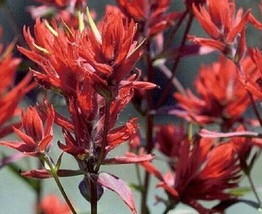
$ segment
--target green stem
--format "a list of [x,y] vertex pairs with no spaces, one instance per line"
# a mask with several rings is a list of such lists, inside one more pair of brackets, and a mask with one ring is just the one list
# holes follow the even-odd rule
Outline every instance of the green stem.
[[90,189],[91,201],[90,199],[91,207],[91,214],[97,214],[97,194],[96,181],[91,180],[93,179],[88,179],[89,180],[86,182],[90,182]]
[[258,200],[256,201],[258,201],[260,208],[262,204],[258,194],[255,187],[254,183],[251,177],[250,172],[246,173],[246,175],[248,179],[251,186],[251,188],[254,194],[256,199]]
[[46,154],[43,158],[43,161],[47,164],[50,169],[50,172],[54,179],[63,197],[68,205],[70,209],[73,214],[77,214],[77,213],[74,208],[65,191],[60,181],[58,176],[56,167],[54,165],[50,159]]
[[168,48],[172,47],[172,45],[173,39],[174,39],[177,32],[184,20],[189,11],[187,10],[186,10],[179,19],[176,25],[168,37],[168,39],[165,45],[164,46],[164,50],[168,49]]
[[[35,203],[36,205],[36,214],[40,214],[43,212],[40,209],[39,205],[40,205],[42,193],[42,180],[38,179],[40,180],[37,180],[36,184],[37,184],[35,189],[36,197]],[[43,167],[42,166],[41,162],[38,159],[39,164],[39,168]]]
[[[153,104],[152,95],[152,91],[148,91],[150,92],[147,92],[146,97],[147,106],[145,118],[146,122],[146,145],[145,150],[149,155],[152,151],[154,147],[153,136],[153,131],[154,119],[153,115],[150,114]],[[148,191],[150,182],[150,174],[147,172],[145,172],[142,195],[141,204],[141,213],[146,214],[150,213],[147,204]],[[152,82],[153,82],[154,73],[154,69],[152,63],[151,54],[150,56],[151,50],[151,46],[150,39],[147,44],[147,51],[146,60],[148,73],[147,76],[147,81]]]
[[135,168],[138,182],[139,187],[142,187],[142,181],[141,174],[139,169],[139,165],[137,164],[135,164]]

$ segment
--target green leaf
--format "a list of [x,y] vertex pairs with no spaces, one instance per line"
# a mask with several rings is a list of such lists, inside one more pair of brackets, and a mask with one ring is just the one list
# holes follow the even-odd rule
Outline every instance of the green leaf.
[[130,183],[129,186],[131,190],[135,190],[142,193],[144,190],[145,189],[141,186],[133,183]]
[[235,196],[239,196],[237,197],[242,196],[243,196],[248,193],[252,192],[252,189],[249,187],[241,187],[234,189],[229,192]]
[[58,171],[60,168],[62,161],[62,157],[64,153],[61,153],[59,157],[55,166],[56,170]]

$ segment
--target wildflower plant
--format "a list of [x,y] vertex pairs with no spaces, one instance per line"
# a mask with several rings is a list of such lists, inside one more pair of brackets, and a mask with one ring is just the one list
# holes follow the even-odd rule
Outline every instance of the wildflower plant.
[[[35,213],[75,213],[86,212],[94,214],[99,213],[99,201],[106,193],[106,189],[113,191],[127,206],[130,212],[145,214],[154,213],[154,207],[149,206],[149,199],[152,177],[156,178],[156,190],[162,189],[162,194],[155,195],[156,207],[160,202],[164,207],[161,213],[167,213],[177,208],[179,202],[191,207],[200,213],[223,213],[231,206],[240,202],[250,205],[251,209],[258,209],[262,207],[260,196],[252,177],[253,166],[259,159],[262,147],[261,132],[262,121],[258,105],[262,98],[261,85],[262,54],[259,47],[250,47],[247,40],[248,36],[247,29],[254,28],[260,32],[262,28],[262,24],[250,8],[246,10],[237,6],[234,0],[188,0],[182,1],[161,0],[157,1],[143,0],[139,1],[117,0],[114,5],[107,4],[102,18],[96,18],[99,13],[92,8],[88,8],[89,2],[81,0],[38,0],[38,5],[27,8],[34,20],[33,26],[24,25],[23,30],[24,44],[15,45],[15,39],[2,53],[0,60],[0,74],[3,80],[0,86],[0,146],[16,150],[14,155],[4,157],[0,163],[0,167],[9,167],[35,190],[37,198],[36,203],[32,208]],[[193,83],[193,89],[186,89],[179,80],[177,73],[182,71],[179,64],[193,55],[204,57],[211,53],[216,56],[216,60],[208,65],[201,65]],[[89,207],[80,211],[73,202],[79,200],[71,197],[60,177],[72,178],[75,176],[81,177],[81,182],[71,188],[79,189],[79,198],[88,201]],[[137,181],[128,182],[109,169],[117,165],[124,168],[125,163],[135,165],[133,174],[137,175]],[[53,179],[62,195],[64,203],[53,194],[43,196],[43,179]],[[27,156],[39,161],[38,167],[19,171],[19,165],[16,161]],[[36,94],[37,101],[22,109],[18,107],[20,101],[30,90]],[[243,198],[246,192],[241,189],[242,181],[245,176],[248,180],[255,198],[253,202]],[[127,106],[133,104],[140,117],[131,116],[125,121],[121,120],[120,115]],[[17,84],[14,77],[20,62],[29,73]],[[63,156],[71,156],[76,164],[76,168],[64,167]],[[208,37],[199,37],[191,28],[198,23]],[[53,95],[64,102],[64,108],[61,112],[54,103]],[[138,207],[132,191],[138,191],[141,199]],[[161,165],[166,165],[167,172],[156,165],[156,160],[161,160]],[[16,47],[22,59],[11,56]],[[123,145],[126,150],[120,154],[113,152]],[[187,73],[190,69],[189,65],[183,72],[184,77],[191,79]],[[21,115],[20,120],[13,122],[12,117]],[[51,150],[56,150],[58,158],[54,157]],[[61,131],[61,136],[57,135],[56,128]],[[31,62],[29,67],[25,58]],[[248,110],[253,113],[244,114]],[[6,137],[10,132],[14,135]]]

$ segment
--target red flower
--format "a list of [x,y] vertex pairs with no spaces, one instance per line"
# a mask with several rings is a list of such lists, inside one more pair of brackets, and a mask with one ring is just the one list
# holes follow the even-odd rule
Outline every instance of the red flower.
[[30,73],[19,83],[14,87],[12,87],[14,81],[15,75],[16,70],[21,60],[12,56],[12,51],[15,43],[11,43],[3,52],[3,47],[0,43],[0,50],[1,54],[0,59],[0,74],[1,78],[0,91],[0,138],[12,132],[12,125],[19,125],[19,123],[15,124],[11,124],[4,126],[6,122],[19,113],[20,110],[16,107],[25,94],[35,87],[35,83],[30,83],[32,78]]
[[230,193],[229,190],[238,186],[239,179],[241,175],[241,170],[237,155],[236,156],[235,148],[232,142],[224,142],[214,147],[214,140],[210,139],[200,139],[192,142],[184,141],[180,149],[180,154],[178,164],[177,164],[175,173],[169,173],[165,176],[162,176],[160,172],[150,163],[142,163],[146,170],[155,175],[155,176],[162,181],[158,184],[158,187],[162,187],[169,195],[169,197],[177,202],[179,201],[187,204],[193,207],[201,213],[210,213],[212,210],[203,207],[197,200],[204,200],[208,201],[215,200],[224,201],[232,199],[236,197]]
[[[96,95],[92,92],[92,88],[89,84],[89,88],[86,88],[89,94],[83,91],[86,96],[70,101],[69,110],[71,113],[71,117],[72,121],[63,122],[58,120],[58,124],[63,127],[66,144],[59,143],[59,147],[64,151],[79,159],[84,159],[94,153],[98,153],[101,149],[104,129],[104,115],[99,120],[99,115],[103,113],[104,109],[98,109],[98,106],[102,104],[104,100],[98,99],[89,99]],[[110,163],[107,159],[107,154],[121,144],[133,138],[136,134],[138,126],[136,118],[130,120],[122,126],[115,127],[116,122],[119,114],[128,103],[133,95],[133,87],[131,83],[122,87],[114,101],[112,101],[110,111],[110,118],[108,122],[108,133],[107,135],[105,152],[103,156],[103,162]],[[127,162],[128,158],[127,157],[123,161]],[[134,158],[129,159],[134,161]]]
[[120,82],[130,76],[130,72],[134,67],[141,54],[141,43],[138,47],[136,41],[134,41],[134,36],[136,32],[136,25],[132,20],[130,21],[115,7],[107,7],[106,13],[104,18],[99,25],[99,29],[97,29],[90,16],[88,18],[91,26],[91,30],[85,32],[81,41],[80,46],[81,57],[83,58],[86,68],[90,73],[95,90],[103,96],[104,93],[110,93],[115,96],[114,90],[117,90]]
[[57,196],[55,195],[47,195],[49,196],[45,196],[41,201],[39,205],[39,210],[40,208],[41,213],[46,214],[70,214],[71,212],[69,206],[65,203],[61,202]]
[[238,75],[236,65],[228,59],[221,57],[219,62],[214,63],[210,66],[202,66],[195,82],[196,91],[199,93],[199,97],[195,96],[190,90],[187,90],[186,96],[179,93],[175,93],[175,97],[178,101],[180,107],[185,110],[176,114],[183,117],[189,121],[193,121],[200,124],[204,124],[216,122],[220,123],[229,128],[236,121],[240,118],[246,109],[249,103],[249,101],[246,90],[238,80]]
[[163,31],[173,24],[174,20],[179,16],[179,14],[174,12],[173,13],[169,13],[167,12],[170,7],[172,1],[168,0],[157,0],[159,1],[153,0],[154,1],[148,0],[136,0],[132,1],[128,0],[117,0],[118,5],[121,10],[124,13],[128,16],[132,18],[137,22],[141,24],[141,32],[145,33],[147,35],[152,36],[162,31]]
[[39,83],[49,89],[52,88],[58,90],[67,96],[76,94],[77,85],[84,77],[84,66],[82,61],[79,55],[78,48],[73,44],[75,37],[78,32],[72,29],[69,34],[60,29],[54,24],[53,28],[49,25],[47,21],[40,21],[38,18],[34,27],[35,40],[32,36],[29,29],[24,28],[24,35],[27,42],[31,51],[21,47],[17,48],[28,57],[35,62],[42,68],[41,72],[33,70],[35,76]]
[[[76,157],[81,159],[87,157],[91,154],[99,154],[101,144],[101,140],[105,141],[103,134],[105,126],[105,106],[106,100],[110,100],[110,119],[108,122],[108,139],[106,153],[116,146],[133,136],[136,125],[132,120],[122,127],[114,129],[117,117],[121,110],[125,107],[132,97],[134,88],[142,88],[146,90],[155,87],[155,85],[147,82],[138,81],[139,75],[130,74],[141,53],[140,46],[136,47],[136,42],[133,40],[136,29],[134,22],[129,20],[125,17],[115,8],[109,7],[105,16],[99,26],[99,31],[88,13],[88,18],[91,29],[85,29],[75,30],[67,28],[63,30],[59,29],[53,22],[53,28],[45,21],[37,20],[34,30],[35,40],[28,30],[24,29],[25,37],[31,50],[19,47],[19,50],[33,60],[42,68],[43,72],[33,71],[37,80],[47,88],[54,88],[60,90],[66,98],[71,118],[71,122],[56,114],[56,122],[63,127],[66,145],[59,143],[60,148]],[[114,138],[110,137],[114,134]]]
[[67,96],[75,96],[77,88],[84,82],[90,82],[98,93],[104,96],[114,96],[121,81],[127,78],[141,54],[140,48],[134,40],[134,36],[136,29],[134,22],[130,21],[125,17],[115,8],[109,7],[103,20],[100,24],[100,32],[96,27],[88,12],[88,18],[90,23],[91,29],[83,29],[79,30],[69,29],[66,25],[63,29],[59,29],[54,22],[52,28],[47,21],[36,20],[34,31],[35,38],[33,38],[29,30],[24,27],[24,36],[31,50],[29,50],[18,46],[19,50],[41,67],[42,72],[37,71],[33,71],[36,78],[39,82],[47,88],[54,88],[59,90]]
[[[240,41],[245,39],[245,34],[244,30],[249,19],[250,11],[246,12],[242,18],[243,10],[239,9],[235,15],[235,0],[223,0],[219,1],[215,0],[206,0],[207,8],[206,10],[204,6],[197,6],[193,3],[193,10],[196,17],[204,29],[209,35],[212,39],[197,38],[192,36],[188,38],[198,44],[209,46],[219,50],[229,57],[233,59],[237,57],[241,58],[243,54],[243,50],[245,49],[245,41]],[[240,35],[240,40],[239,39],[239,33]]]
[[[54,111],[52,107],[47,110],[48,114],[47,118],[42,119],[37,111],[35,107],[28,107],[27,111],[22,114],[22,125],[24,129],[24,132],[14,127],[14,132],[19,136],[22,141],[20,142],[6,142],[0,141],[0,145],[6,146],[17,150],[27,155],[33,156],[37,156],[48,151],[53,137],[53,131],[52,129],[54,117]],[[43,125],[45,121],[45,126]]]

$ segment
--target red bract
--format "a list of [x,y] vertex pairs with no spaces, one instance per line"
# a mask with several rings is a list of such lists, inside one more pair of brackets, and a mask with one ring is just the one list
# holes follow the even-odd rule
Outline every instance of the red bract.
[[212,39],[197,38],[193,36],[188,37],[197,44],[213,47],[212,48],[219,50],[227,56],[234,59],[239,54],[238,58],[242,57],[243,53],[242,53],[245,48],[245,42],[240,40],[245,38],[245,34],[244,30],[249,19],[250,11],[246,12],[242,17],[243,12],[242,8],[235,13],[235,0],[223,0],[219,1],[215,0],[206,0],[207,8],[206,10],[204,6],[197,7],[194,3],[193,6],[193,10],[196,17],[204,29],[209,35]]
[[80,53],[86,64],[87,69],[90,73],[95,90],[103,96],[106,94],[110,94],[115,96],[114,90],[117,90],[120,82],[128,77],[130,73],[141,54],[141,48],[134,39],[134,36],[136,32],[136,26],[134,22],[126,17],[115,7],[107,7],[106,15],[99,25],[99,29],[98,30],[89,16],[89,21],[92,29],[85,32],[80,44]]
[[142,163],[143,166],[151,173],[155,175],[159,179],[163,181],[158,184],[158,187],[162,187],[168,193],[170,198],[172,198],[177,202],[179,201],[187,204],[193,207],[201,213],[209,213],[213,210],[205,208],[197,201],[200,200],[207,200],[205,201],[215,200],[226,201],[234,198],[234,195],[230,194],[229,190],[238,186],[239,179],[241,175],[240,165],[236,153],[235,148],[232,142],[227,142],[214,147],[214,140],[210,139],[197,139],[192,142],[184,141],[180,149],[180,154],[178,164],[177,164],[175,173],[168,173],[166,176],[162,176],[160,172],[150,163]]
[[249,52],[250,58],[251,56],[252,61],[249,60],[249,63],[243,68],[244,72],[243,76],[241,77],[241,81],[248,91],[250,91],[254,98],[261,100],[262,98],[262,54],[260,50],[258,49],[250,49]]
[[34,70],[33,71],[34,74],[39,83],[46,87],[48,89],[52,88],[57,90],[61,92],[67,96],[76,95],[77,85],[84,79],[86,69],[83,61],[79,55],[79,46],[75,44],[76,42],[76,36],[80,32],[71,29],[66,32],[60,29],[54,24],[53,28],[49,25],[47,21],[40,21],[38,18],[34,27],[34,34],[35,38],[33,38],[29,30],[29,29],[24,28],[24,35],[27,42],[31,51],[21,47],[17,48],[28,57],[35,62],[41,67],[41,72]]
[[57,196],[55,195],[47,195],[49,196],[45,196],[41,201],[38,209],[42,212],[40,213],[47,214],[70,214],[71,212],[69,206],[65,203],[61,202]]
[[[135,163],[147,161],[153,159],[152,155],[127,155],[108,159],[108,153],[123,143],[131,139],[136,134],[137,126],[136,119],[132,119],[120,126],[115,126],[119,114],[132,98],[135,88],[146,90],[153,88],[155,84],[139,81],[139,75],[133,74],[131,72],[140,56],[142,43],[138,45],[134,38],[136,31],[136,26],[134,22],[126,17],[117,9],[113,7],[108,7],[106,14],[97,28],[88,10],[87,17],[90,27],[85,29],[84,18],[80,20],[81,25],[77,31],[62,23],[63,28],[58,28],[59,24],[52,22],[52,26],[46,21],[37,20],[34,29],[34,38],[28,29],[24,28],[24,34],[30,50],[19,47],[20,51],[39,65],[39,71],[32,70],[38,82],[48,89],[53,89],[61,93],[65,97],[70,118],[66,118],[55,112],[54,121],[63,128],[65,143],[58,142],[60,149],[72,155],[77,161],[81,170],[85,171],[86,175],[84,179],[89,185],[84,186],[89,189],[91,183],[95,186],[104,186],[118,193],[134,213],[135,211],[131,194],[125,195],[126,190],[120,191],[115,188],[119,182],[115,179],[98,184],[96,180],[90,178],[99,174],[101,164],[108,164]],[[95,197],[81,185],[80,191],[88,201],[97,200],[102,195]],[[33,176],[46,176],[38,171],[31,171],[26,175]],[[27,150],[33,150],[33,144],[26,139]],[[40,144],[41,153],[45,147]]]
[[157,0],[159,1],[153,0],[154,1],[148,0],[136,0],[132,1],[128,0],[117,0],[118,5],[121,10],[128,16],[132,18],[141,25],[141,32],[145,33],[145,35],[152,36],[160,32],[165,30],[173,24],[175,19],[179,16],[179,14],[174,12],[173,13],[169,13],[167,12],[170,7],[172,1],[168,0]]
[[19,50],[35,62],[41,67],[43,72],[33,71],[36,78],[39,82],[47,88],[55,88],[59,90],[67,96],[75,95],[78,87],[84,82],[89,81],[93,86],[97,92],[103,96],[109,96],[116,93],[119,83],[130,75],[130,73],[141,54],[140,48],[136,46],[137,42],[133,41],[136,28],[133,21],[129,22],[117,9],[110,7],[100,25],[101,32],[99,32],[92,20],[88,12],[91,29],[77,30],[69,29],[66,25],[63,30],[59,29],[54,22],[52,28],[47,21],[36,20],[34,28],[34,39],[28,28],[24,28],[24,34],[31,51],[19,46]]
[[214,63],[210,66],[202,66],[195,82],[196,90],[200,97],[196,96],[188,89],[185,96],[179,93],[175,93],[175,97],[178,101],[180,107],[186,112],[179,112],[176,114],[183,117],[189,121],[193,121],[199,124],[204,124],[216,122],[224,125],[228,128],[236,121],[240,118],[246,109],[249,103],[249,101],[246,90],[238,80],[238,75],[236,65],[228,59],[221,57],[219,62]]
[[128,132],[134,129],[132,123],[128,123],[122,128],[113,129],[119,112],[125,107],[132,97],[134,88],[144,88],[145,91],[156,86],[150,83],[138,81],[139,76],[130,74],[141,53],[140,49],[133,40],[136,28],[134,22],[129,20],[125,17],[115,8],[109,7],[105,16],[100,25],[100,30],[99,32],[88,12],[88,19],[90,23],[91,29],[73,30],[64,25],[64,30],[60,29],[53,22],[53,27],[46,21],[37,20],[34,28],[35,40],[32,36],[28,29],[24,29],[25,37],[31,50],[19,47],[19,50],[39,65],[43,72],[33,71],[37,80],[48,89],[53,88],[60,91],[66,98],[71,118],[71,121],[56,115],[56,122],[63,127],[66,145],[59,144],[63,150],[81,159],[95,153],[99,153],[102,140],[105,141],[103,134],[105,126],[105,108],[106,102],[110,101],[110,119],[106,125],[108,130],[109,138],[114,132],[114,138],[119,140],[111,140],[106,144],[111,146],[107,147],[105,151],[113,149],[112,144],[117,145],[129,139],[134,133],[134,131]]
[[[103,137],[104,125],[104,118],[103,114],[104,108],[99,109],[98,106],[103,105],[103,100],[95,95],[94,90],[92,93],[92,88],[89,84],[89,97],[88,94],[80,99],[70,101],[69,110],[71,113],[72,122],[68,121],[66,122],[68,123],[58,122],[64,129],[64,134],[66,142],[66,145],[59,143],[59,147],[66,152],[67,152],[80,159],[84,159],[94,153],[100,152]],[[120,89],[118,95],[112,103],[110,110],[110,118],[108,122],[108,132],[105,151],[103,159],[106,159],[106,157],[109,152],[123,143],[133,138],[137,131],[137,119],[131,119],[126,123],[119,127],[115,127],[118,115],[131,99],[133,95],[132,85],[126,85]],[[127,157],[124,161],[128,161]],[[109,163],[109,161],[105,160],[105,162]],[[100,118],[100,114],[103,116]]]
[[4,127],[5,123],[15,115],[20,112],[17,106],[19,102],[27,92],[29,92],[36,85],[33,83],[31,84],[32,75],[28,74],[23,80],[14,87],[12,87],[14,81],[15,75],[16,70],[21,60],[12,56],[12,50],[14,45],[13,43],[8,46],[4,52],[3,51],[2,43],[1,47],[0,68],[1,81],[0,88],[0,137],[2,137],[11,132],[12,132],[12,127],[14,124],[9,125]]
[[[27,155],[32,156],[37,156],[43,153],[48,152],[52,138],[53,138],[53,133],[52,129],[54,117],[54,111],[52,107],[47,110],[48,114],[47,118],[41,119],[37,111],[34,107],[28,107],[27,111],[22,113],[22,125],[24,129],[24,132],[14,127],[14,131],[19,137],[23,141],[19,142],[0,142],[0,146],[1,145],[15,149]],[[45,126],[43,125],[45,121]]]

